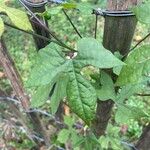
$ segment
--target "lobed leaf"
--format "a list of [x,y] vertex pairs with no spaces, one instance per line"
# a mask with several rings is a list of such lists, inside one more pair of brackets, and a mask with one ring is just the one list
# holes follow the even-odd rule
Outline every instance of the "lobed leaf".
[[71,67],[69,73],[69,83],[67,87],[67,94],[69,106],[70,106],[73,112],[77,112],[75,113],[82,118],[82,119],[88,123],[93,119],[95,115],[96,103],[96,94],[95,90],[91,84],[86,80],[82,77],[78,71],[78,68],[77,71],[74,65],[74,63],[73,61],[70,67]]
[[95,84],[94,85],[96,86],[94,86],[96,90],[97,96],[99,100],[104,101],[110,99],[115,100],[116,96],[115,91],[114,84],[110,76],[106,73],[102,71],[101,72],[101,73],[98,80],[97,79]]
[[32,28],[27,15],[25,12],[18,9],[9,7],[7,6],[2,2],[0,2],[0,12],[2,12],[6,13],[11,20],[14,25],[21,29],[28,30],[32,30]]
[[37,61],[34,68],[32,69],[31,74],[27,82],[27,86],[37,86],[44,85],[49,83],[60,75],[60,74],[64,72],[67,67],[68,63],[63,56],[62,52],[60,50],[59,46],[53,43],[51,43],[51,44],[47,46],[41,50],[39,52],[37,56]]
[[126,123],[131,119],[138,119],[142,117],[146,117],[147,115],[140,109],[136,107],[131,106],[123,104],[118,104],[118,109],[116,113],[115,118],[116,122],[121,123]]
[[127,65],[123,67],[119,76],[116,84],[120,86],[123,86],[129,84],[135,84],[143,82],[145,79],[150,78],[150,45],[144,45],[146,46],[142,46],[139,48],[130,53],[130,54],[127,58],[125,62]]
[[59,132],[57,140],[61,143],[64,143],[64,145],[67,141],[69,137],[70,133],[70,131],[66,129],[64,129]]
[[150,22],[150,16],[149,18],[150,10],[150,2],[147,2],[144,4],[139,5],[134,8],[133,7],[133,12],[134,12],[137,18],[141,23],[148,24],[149,26]]
[[58,79],[56,83],[55,89],[53,95],[52,94],[50,101],[51,99],[51,104],[50,102],[51,106],[51,110],[52,114],[55,114],[59,106],[60,102],[66,95],[66,89],[68,82],[68,76],[66,75],[61,75]]
[[43,105],[46,101],[47,99],[48,101],[50,91],[52,87],[52,85],[50,84],[46,84],[48,85],[39,86],[36,91],[33,95],[31,101],[31,106],[34,107],[39,107]]
[[123,65],[125,64],[116,57],[109,51],[104,48],[96,39],[92,38],[83,38],[77,43],[78,55],[76,59],[79,63],[83,64],[83,66],[92,65],[99,68],[110,68]]

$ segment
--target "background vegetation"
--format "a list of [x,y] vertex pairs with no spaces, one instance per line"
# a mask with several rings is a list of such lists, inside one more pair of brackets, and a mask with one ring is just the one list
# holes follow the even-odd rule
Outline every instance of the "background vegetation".
[[[116,111],[118,107],[114,107],[113,111],[113,115],[107,130],[109,137],[101,137],[101,147],[106,150],[110,144],[108,144],[110,141],[112,150],[120,150],[126,147],[128,149],[133,146],[129,143],[136,143],[142,132],[142,128],[148,124],[148,119],[133,118],[123,113],[125,112],[120,112],[118,122],[115,121],[117,116]],[[23,81],[26,81],[32,68],[33,68],[35,59],[34,58],[37,52],[35,48],[34,42],[31,36],[11,28],[7,27],[5,31],[4,37],[9,51],[11,55],[15,62],[18,69],[21,74]],[[55,132],[55,134],[51,131],[55,131],[55,127],[50,125],[52,119],[48,119],[44,116],[41,116],[41,119],[45,120],[45,123],[47,127],[47,132],[52,132],[53,142],[57,148],[61,149],[61,147],[68,148],[70,143],[70,141],[68,145],[66,144],[69,139],[71,139],[75,150],[79,149],[78,145],[83,141],[84,136],[81,136],[84,131],[88,129],[86,125],[85,127],[81,120],[78,120],[76,116],[72,114],[67,106],[65,106],[65,114],[66,112],[65,123],[69,126],[69,130],[65,129]],[[34,147],[34,145],[25,135],[20,128],[18,131],[15,127],[9,126],[9,122],[5,122],[1,121],[0,124],[1,136],[6,138],[7,144],[0,138],[0,147],[5,144],[12,149],[29,149]],[[69,45],[74,46],[76,42],[79,38],[75,33],[68,21],[61,11],[57,14],[50,15],[49,23],[49,27],[53,29],[58,37],[64,41]],[[72,20],[77,27],[81,34],[85,37],[94,36],[95,16],[87,14],[83,14],[69,10],[68,14],[72,19]],[[146,113],[150,113],[150,104],[149,97],[143,97],[135,95],[130,97],[126,103],[130,106],[134,106],[145,111]],[[1,67],[0,69],[0,92],[4,92],[8,94],[13,96],[13,92],[10,85],[9,81],[7,79]],[[141,40],[149,31],[149,27],[140,23],[138,23],[134,37],[133,41],[132,46]],[[100,42],[102,41],[104,21],[103,17],[98,17],[98,32],[97,37]],[[89,133],[89,138],[88,135],[84,141],[84,147],[86,147],[86,150],[90,150],[90,143],[95,145],[98,141]],[[102,8],[105,8],[105,2],[102,0],[97,1],[89,0],[83,0],[83,2],[96,3]],[[20,8],[20,4],[16,1],[11,1],[7,0],[8,4],[16,8]],[[84,70],[85,75],[89,74],[94,69],[89,67]],[[71,125],[77,123],[83,127],[78,129],[74,129]],[[40,108],[50,112],[50,108],[46,104]],[[144,92],[150,90],[150,84],[147,88],[143,88]],[[149,38],[146,39],[143,44],[146,44],[150,42]],[[6,106],[2,105],[1,107],[5,108]],[[43,148],[41,145],[41,150]],[[80,136],[78,135],[80,132]]]

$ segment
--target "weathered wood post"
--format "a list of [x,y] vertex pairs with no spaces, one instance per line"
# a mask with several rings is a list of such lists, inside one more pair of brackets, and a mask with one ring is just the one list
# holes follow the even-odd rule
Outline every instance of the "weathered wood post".
[[136,17],[134,15],[131,11],[128,11],[129,7],[133,6],[138,4],[139,0],[117,0],[111,1],[113,0],[108,0],[108,4],[107,9],[108,7],[108,12],[105,17],[104,38],[103,36],[103,46],[107,49],[113,52],[118,51],[123,55],[125,54],[129,51],[134,33],[136,27],[137,21]]
[[[120,15],[126,14],[124,15],[127,15],[128,11],[127,11],[129,7],[133,6],[138,4],[138,0],[107,0],[108,5],[107,7],[107,11],[108,11],[105,17],[105,23],[103,44],[105,48],[113,52],[118,51],[122,52],[120,53],[124,55],[127,51],[129,51],[132,39],[137,21],[135,17],[134,16],[130,14],[126,17]],[[113,106],[114,102],[112,100],[102,101],[98,100],[96,116],[96,118],[93,123],[93,128],[96,136],[98,137],[104,135],[110,118],[111,118],[111,113]],[[111,70],[109,70],[109,74],[113,77],[114,76]],[[120,13],[118,14],[118,10],[119,11]],[[120,16],[116,16],[117,13],[118,15]],[[124,11],[122,12],[120,12],[120,11]],[[130,33],[127,32],[129,31]]]
[[[34,13],[43,13],[45,10],[45,5],[47,1],[43,0],[22,0],[27,7]],[[34,32],[45,37],[50,38],[50,35],[45,29],[38,25],[38,24],[35,18],[32,18],[32,16],[28,16],[30,17],[30,21],[33,28]],[[49,41],[40,39],[37,37],[33,36],[34,38],[37,50],[41,50],[39,49],[43,48],[50,43]],[[38,16],[38,17],[48,28],[48,24],[47,20],[46,20],[42,17]]]
[[143,132],[140,137],[138,143],[137,141],[136,148],[139,150],[150,150],[150,122],[143,130]]

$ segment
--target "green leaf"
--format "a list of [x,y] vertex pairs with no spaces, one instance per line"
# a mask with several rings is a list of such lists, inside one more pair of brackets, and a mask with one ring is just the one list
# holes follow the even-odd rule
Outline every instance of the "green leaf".
[[47,15],[55,15],[59,13],[62,9],[62,6],[56,6],[58,7],[53,7],[49,9],[46,10],[48,11],[45,11],[49,14]]
[[99,138],[99,142],[103,150],[104,149],[108,149],[109,147],[109,143],[110,141],[108,137],[102,136]]
[[141,4],[137,6],[134,8],[133,7],[133,12],[134,12],[137,18],[141,23],[148,24],[149,26],[150,22],[150,16],[149,18],[150,10],[150,3],[148,2],[144,4]]
[[83,14],[87,15],[92,14],[92,10],[94,9],[94,5],[93,7],[90,3],[84,2],[80,3],[78,3],[76,8],[80,10],[79,11]]
[[116,100],[116,102],[122,103],[125,101],[123,100],[129,99],[132,95],[133,97],[133,94],[139,91],[140,89],[141,91],[142,85],[140,84],[136,84],[138,85],[127,85],[123,87],[122,88],[120,92],[121,93],[118,93]]
[[63,129],[59,132],[57,140],[61,143],[64,143],[64,145],[67,141],[69,137],[70,133],[70,131],[66,129]]
[[57,81],[54,92],[51,98],[51,110],[52,114],[55,114],[59,106],[60,102],[66,95],[66,89],[68,81],[68,76],[63,74],[64,75],[61,75]]
[[82,38],[79,42],[78,40],[77,46],[78,52],[79,52],[76,58],[77,61],[85,66],[90,65],[92,65],[99,68],[112,68],[112,67],[124,65],[124,63],[117,58],[109,51],[104,48],[100,43],[100,42],[93,38]]
[[47,99],[48,101],[49,94],[52,87],[52,85],[50,84],[46,84],[48,85],[39,86],[36,91],[33,95],[31,101],[31,106],[34,107],[38,107],[43,105],[46,101]]
[[121,123],[126,123],[131,119],[138,119],[142,117],[146,117],[146,114],[140,109],[136,107],[129,106],[124,104],[118,104],[118,109],[116,113],[115,118],[116,122]]
[[77,6],[77,4],[73,3],[66,3],[62,4],[63,8],[66,9],[75,9]]
[[97,96],[99,100],[104,101],[110,99],[115,100],[116,95],[115,92],[114,84],[111,78],[108,74],[103,71],[101,71],[101,73],[99,77],[99,79],[97,79],[94,85],[94,86],[96,90]]
[[11,20],[14,25],[21,29],[28,30],[32,30],[32,28],[27,15],[25,12],[18,9],[13,8],[9,7],[8,8],[5,4],[1,4],[0,8],[0,12],[5,12]]
[[4,31],[4,24],[2,18],[0,16],[0,37],[1,37]]
[[96,103],[96,94],[95,90],[91,84],[85,79],[80,75],[79,69],[76,65],[75,62],[72,62],[70,66],[69,77],[70,77],[68,86],[67,87],[67,93],[69,106],[70,106],[73,112],[77,112],[75,113],[82,118],[82,119],[88,123],[93,119],[95,115]]
[[[113,67],[113,73],[117,75],[118,77],[120,73],[123,66],[115,66],[117,67]],[[123,57],[119,52],[120,51],[115,52],[114,54],[117,58],[121,60]]]
[[73,128],[72,127],[75,122],[73,118],[69,116],[64,116],[64,122],[67,126],[68,125],[69,128]]
[[40,50],[38,54],[37,55],[37,61],[34,68],[32,69],[31,74],[27,82],[27,86],[39,86],[43,85],[48,84],[58,76],[64,72],[65,68],[67,68],[67,62],[63,56],[62,51],[61,53],[60,47],[53,43],[51,43],[51,44],[44,48]]
[[74,149],[78,147],[79,149],[80,150],[80,147],[83,142],[84,142],[84,138],[80,135],[79,136],[76,132],[76,130],[72,130],[75,131],[71,133],[71,138],[72,144]]
[[119,76],[116,84],[120,86],[123,86],[129,84],[137,84],[143,82],[146,78],[150,78],[150,45],[144,45],[130,53],[125,62],[127,65],[123,67]]
[[[64,53],[62,53],[62,49],[58,46],[56,44],[52,43],[40,51],[37,55],[37,62],[35,66],[32,70],[31,75],[27,83],[28,86],[39,86],[46,85],[50,83],[55,80],[57,82],[63,73],[67,73],[69,77],[69,80],[67,86],[67,92],[66,90],[68,103],[73,112],[75,112],[82,119],[87,123],[89,124],[93,120],[95,116],[97,96],[96,97],[96,92],[94,88],[90,83],[89,81],[84,78],[83,77],[80,73],[81,69],[85,66],[88,65],[92,65],[101,68],[111,68],[115,66],[122,65],[124,64],[111,53],[103,48],[99,43],[99,42],[92,38],[86,38],[81,40],[78,44],[78,56],[71,60],[67,60],[64,56]],[[52,101],[57,103],[52,104],[54,109],[52,110],[55,112],[59,103],[60,98],[62,94],[59,95],[56,88],[56,93],[54,93],[54,96]],[[64,87],[64,91],[65,89],[65,85]]]

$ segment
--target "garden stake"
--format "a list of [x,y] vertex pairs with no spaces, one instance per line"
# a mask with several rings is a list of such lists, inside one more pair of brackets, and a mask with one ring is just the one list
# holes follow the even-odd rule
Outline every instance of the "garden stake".
[[114,53],[115,51],[119,51],[122,55],[126,54],[129,50],[131,45],[132,40],[136,26],[137,22],[137,20],[133,13],[129,11],[109,11],[105,12],[105,17],[104,15],[105,21],[104,31],[103,42],[103,46],[107,49]]
[[[108,11],[101,11],[103,10],[94,11],[94,13],[98,13],[97,12],[101,15],[105,16],[105,24],[103,42],[104,47],[109,50],[113,52],[118,51],[116,50],[120,51],[121,54],[125,54],[130,48],[131,42],[134,32],[137,22],[136,18],[135,17],[131,12],[126,10],[128,7],[136,5],[135,0],[133,1],[134,0],[124,1],[120,0],[120,1],[118,4],[117,1],[111,0],[107,0],[108,6]],[[97,105],[96,115],[96,119],[93,121],[93,125],[92,127],[96,136],[99,137],[103,135],[105,135],[105,133],[110,117],[111,119],[111,114],[114,103],[113,101],[109,99],[110,100],[104,101],[102,101],[98,100]],[[104,72],[105,71],[111,76],[115,83],[116,80],[116,76],[113,74],[112,70],[106,70],[105,68]],[[129,31],[127,30],[131,30],[130,33],[125,33]],[[122,4],[123,2],[123,7],[121,4],[120,6],[120,2]],[[128,29],[129,26],[132,29]],[[118,91],[118,88],[115,90]],[[115,36],[119,36],[119,38],[117,37]],[[128,37],[123,37],[126,36]],[[129,45],[124,45],[127,44]],[[124,30],[125,28],[125,32]]]

